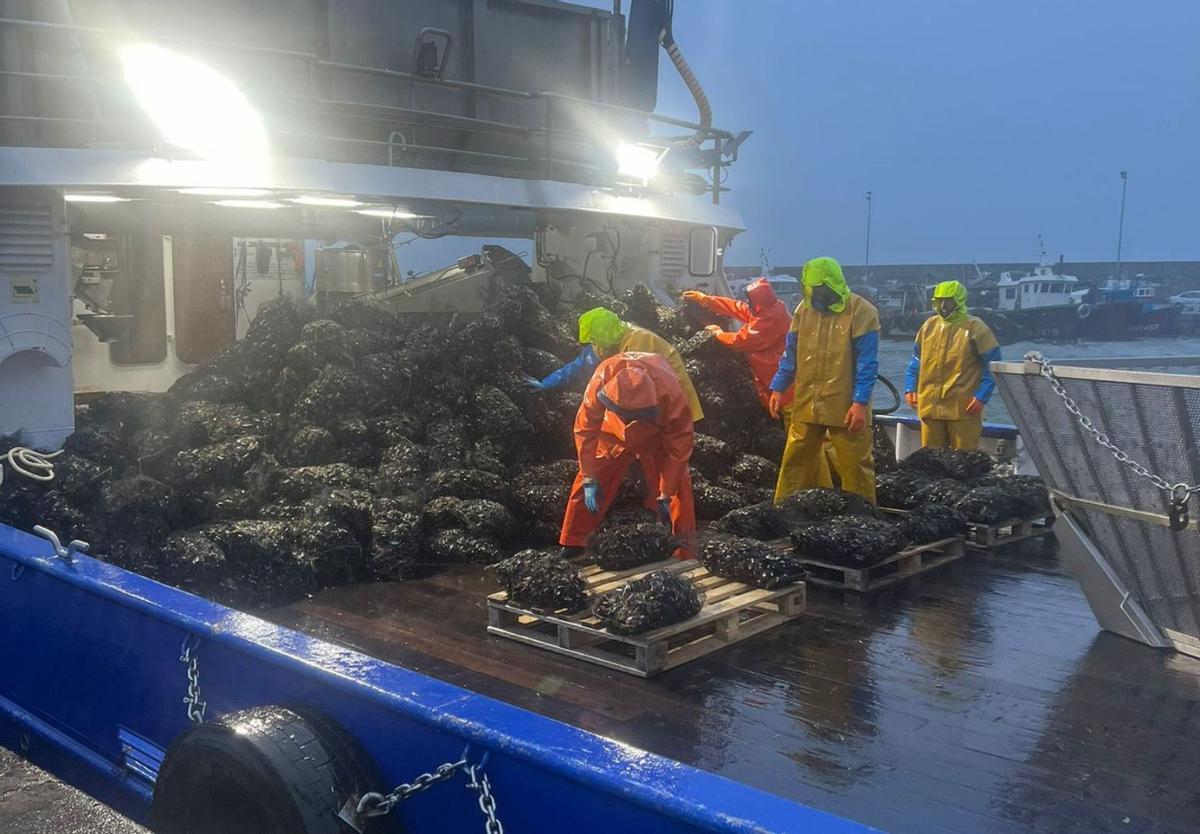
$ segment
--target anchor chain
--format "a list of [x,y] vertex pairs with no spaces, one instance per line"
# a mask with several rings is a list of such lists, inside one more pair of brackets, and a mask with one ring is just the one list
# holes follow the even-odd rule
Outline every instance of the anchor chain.
[[496,801],[491,792],[490,782],[486,774],[479,775],[477,766],[472,765],[465,769],[470,780],[467,788],[479,792],[478,804],[485,818],[484,831],[488,834],[503,834],[503,827],[496,815]]
[[382,816],[391,812],[396,805],[440,782],[448,780],[468,764],[465,758],[456,762],[440,764],[432,773],[419,774],[411,783],[402,783],[387,794],[372,792],[363,795],[357,806],[357,813],[366,817]]
[[354,807],[352,814],[348,815],[349,807],[343,809],[342,817],[353,816],[359,820],[347,819],[353,824],[367,818],[383,816],[393,811],[397,805],[432,786],[449,780],[460,772],[465,772],[469,780],[466,787],[477,792],[479,796],[478,804],[485,818],[484,829],[486,834],[503,834],[503,827],[496,814],[496,802],[487,776],[482,772],[487,756],[478,764],[470,764],[464,751],[463,757],[457,761],[444,763],[435,768],[433,772],[420,774],[410,783],[402,783],[386,794],[375,792],[365,793]]
[[179,660],[186,665],[187,691],[183,701],[188,720],[197,724],[203,723],[207,704],[200,696],[200,678],[196,651],[197,647],[189,637],[182,644]]
[[1111,440],[1108,435],[1097,428],[1087,416],[1083,414],[1075,400],[1069,395],[1055,373],[1052,364],[1040,352],[1029,352],[1024,356],[1025,361],[1039,365],[1039,375],[1048,380],[1054,391],[1063,401],[1066,410],[1076,418],[1080,426],[1102,447],[1108,450],[1116,461],[1132,470],[1136,474],[1146,479],[1169,497],[1168,512],[1169,528],[1174,531],[1180,531],[1186,528],[1189,522],[1188,500],[1193,495],[1200,492],[1200,485],[1193,485],[1183,482],[1172,484],[1131,457]]

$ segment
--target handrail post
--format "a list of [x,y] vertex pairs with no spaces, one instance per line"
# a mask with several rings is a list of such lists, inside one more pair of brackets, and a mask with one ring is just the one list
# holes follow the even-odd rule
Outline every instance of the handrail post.
[[318,129],[317,114],[317,105],[318,95],[316,87],[316,62],[313,58],[306,60],[308,72],[308,120],[310,131],[310,139],[311,145],[310,150],[316,158],[324,158],[323,148],[318,148],[320,133]]
[[545,103],[545,141],[546,171],[545,175],[546,179],[553,179],[553,97],[542,97]]
[[715,155],[712,174],[713,178],[713,194],[712,201],[714,205],[719,204],[720,200],[721,151],[722,141],[718,135],[713,138]]

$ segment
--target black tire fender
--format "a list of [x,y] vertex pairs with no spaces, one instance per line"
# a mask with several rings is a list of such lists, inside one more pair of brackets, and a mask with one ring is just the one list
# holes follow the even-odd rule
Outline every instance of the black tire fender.
[[156,780],[152,806],[153,830],[159,834],[351,834],[353,828],[338,816],[346,801],[378,787],[367,758],[348,734],[321,716],[277,706],[265,706],[232,713],[212,722],[196,725],[179,735],[169,746]]

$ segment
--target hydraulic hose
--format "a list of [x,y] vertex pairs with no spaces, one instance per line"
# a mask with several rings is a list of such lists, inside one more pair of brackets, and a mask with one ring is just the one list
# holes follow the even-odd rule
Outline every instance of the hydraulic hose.
[[[712,110],[708,98],[699,81],[690,67],[674,39],[668,17],[668,24],[660,33],[659,39],[680,76],[691,93],[697,105],[699,116],[698,120],[701,127],[687,142],[694,147],[699,147],[708,137],[708,130],[712,123]],[[673,16],[673,3],[671,3],[669,15]]]
[[[54,474],[52,459],[62,454],[62,450],[51,453],[45,453],[24,447],[17,446],[10,449],[6,456],[7,463],[14,473],[37,481],[47,482],[53,480]],[[0,464],[0,485],[4,482],[4,467]]]
[[878,409],[871,407],[875,415],[884,415],[893,413],[899,409],[901,404],[901,397],[899,392],[895,385],[886,377],[881,374],[877,374],[877,380],[883,383],[885,387],[889,390],[894,399],[894,403],[885,409]]

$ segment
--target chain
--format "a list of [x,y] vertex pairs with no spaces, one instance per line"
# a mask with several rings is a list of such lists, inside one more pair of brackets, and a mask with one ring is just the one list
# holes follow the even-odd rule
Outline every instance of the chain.
[[383,816],[391,812],[396,805],[440,782],[448,780],[468,764],[464,757],[457,762],[440,764],[433,773],[424,773],[415,778],[412,783],[406,783],[399,785],[386,795],[374,792],[364,794],[358,803],[357,814],[367,817]]
[[1187,502],[1190,496],[1200,492],[1200,485],[1190,485],[1185,482],[1172,484],[1131,457],[1123,450],[1111,441],[1108,435],[1095,427],[1090,418],[1083,414],[1075,400],[1069,395],[1055,373],[1052,364],[1039,352],[1030,352],[1025,355],[1025,361],[1038,363],[1040,375],[1048,380],[1056,394],[1062,399],[1066,410],[1076,418],[1080,426],[1093,437],[1098,444],[1109,451],[1117,462],[1127,467],[1140,476],[1147,479],[1156,487],[1167,494],[1170,500],[1173,529],[1183,529],[1174,522],[1180,517],[1185,527],[1187,519]]
[[188,637],[183,643],[179,660],[187,666],[187,692],[183,700],[187,716],[190,721],[197,724],[203,723],[206,706],[206,702],[201,699],[198,663],[195,651],[196,647]]
[[485,818],[484,831],[488,834],[503,834],[503,827],[496,815],[496,801],[491,792],[490,782],[486,774],[477,775],[478,767],[473,765],[466,769],[470,781],[467,787],[479,793],[478,804]]
[[[465,771],[469,779],[466,787],[477,792],[479,796],[478,804],[485,817],[485,834],[503,834],[503,827],[496,815],[496,803],[488,777],[482,771],[486,758],[480,764],[468,764],[465,751],[462,759],[455,762],[442,764],[431,773],[421,774],[410,783],[401,784],[387,794],[373,792],[364,794],[355,807],[353,815],[360,819],[383,816],[389,813],[399,804],[434,785],[448,780],[460,771]],[[345,811],[349,811],[352,806],[348,805]]]

